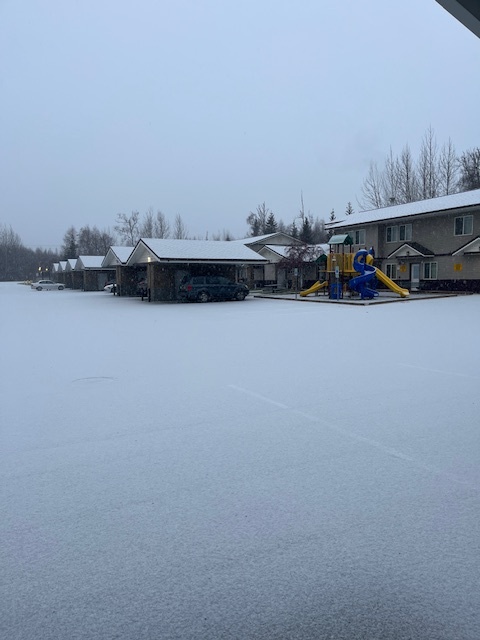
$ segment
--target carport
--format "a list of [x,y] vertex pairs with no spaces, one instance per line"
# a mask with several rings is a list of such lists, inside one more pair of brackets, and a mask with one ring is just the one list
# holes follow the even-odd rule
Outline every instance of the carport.
[[181,280],[186,274],[197,275],[220,275],[236,281],[240,270],[247,265],[261,265],[268,264],[267,260],[254,251],[240,243],[225,241],[157,239],[150,239],[142,238],[138,242],[127,261],[124,269],[135,270],[137,274],[143,269],[146,275],[147,285],[147,296],[149,301],[173,301],[177,299],[177,292]]
[[101,291],[107,282],[114,277],[115,271],[113,268],[107,268],[102,266],[104,256],[79,256],[75,264],[75,273],[82,274],[83,278],[83,285],[82,287],[84,291]]
[[108,251],[102,262],[102,267],[115,269],[115,275],[116,289],[115,293],[119,295],[132,295],[131,289],[135,287],[135,276],[131,274],[131,270],[125,266],[128,259],[132,252],[134,247],[130,246],[111,246]]

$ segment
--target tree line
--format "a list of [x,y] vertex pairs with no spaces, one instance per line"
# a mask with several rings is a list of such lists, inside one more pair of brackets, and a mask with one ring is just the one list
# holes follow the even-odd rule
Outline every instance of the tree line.
[[[450,139],[440,146],[433,130],[430,126],[422,138],[418,155],[415,159],[409,145],[405,145],[399,155],[395,155],[391,147],[382,167],[372,162],[357,199],[359,209],[365,210],[416,201],[480,188],[480,147],[474,147],[458,155]],[[52,263],[81,255],[105,255],[111,245],[134,246],[140,237],[186,239],[234,240],[234,236],[227,229],[204,237],[191,236],[185,223],[180,214],[176,215],[172,223],[162,211],[149,208],[142,216],[139,211],[117,214],[113,230],[86,225],[77,230],[73,225],[64,234],[62,247],[57,251],[26,248],[12,228],[0,223],[0,280],[29,279],[49,268]],[[305,210],[303,194],[301,192],[299,208],[288,223],[277,217],[264,201],[246,215],[247,236],[253,237],[283,231],[307,244],[320,244],[328,241],[329,234],[325,229],[325,219]],[[345,211],[346,216],[354,213],[353,205],[348,201]],[[337,219],[333,208],[328,217],[329,223]]]
[[404,146],[400,154],[395,155],[391,147],[383,166],[379,168],[375,162],[371,163],[366,177],[363,183],[361,195],[358,201],[361,209],[365,210],[418,201],[480,188],[480,147],[473,148],[458,155],[451,139],[439,146],[434,130],[430,126],[422,138],[418,155],[415,159],[408,144]]
[[38,276],[48,277],[49,270],[52,264],[60,259],[58,252],[50,250],[45,250],[38,248],[33,250],[24,246],[19,235],[12,230],[11,226],[0,224],[0,281],[26,280]]

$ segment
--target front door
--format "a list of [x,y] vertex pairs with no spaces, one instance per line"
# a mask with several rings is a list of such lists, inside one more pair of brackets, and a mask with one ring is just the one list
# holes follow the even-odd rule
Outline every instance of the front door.
[[416,290],[419,288],[420,276],[420,264],[416,263],[412,263],[411,266],[410,281],[411,279],[411,290]]

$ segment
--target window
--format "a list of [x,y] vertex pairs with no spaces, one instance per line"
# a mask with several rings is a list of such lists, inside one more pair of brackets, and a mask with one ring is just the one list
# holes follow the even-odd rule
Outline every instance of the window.
[[412,224],[404,224],[397,226],[386,226],[386,242],[409,241],[412,239]]
[[386,241],[389,242],[397,242],[398,238],[398,227],[396,226],[387,226],[386,231]]
[[437,279],[437,263],[435,262],[427,262],[423,264],[424,268],[424,279]]
[[393,280],[397,278],[397,264],[395,263],[387,263],[386,266],[386,276]]
[[399,225],[399,240],[402,241],[411,241],[412,239],[412,224],[405,224],[403,225]]
[[456,236],[467,235],[471,235],[473,232],[473,218],[472,214],[467,216],[461,216],[455,218],[454,227],[454,235]]
[[365,245],[365,229],[358,229],[360,230],[350,231],[349,234],[352,238],[355,245]]

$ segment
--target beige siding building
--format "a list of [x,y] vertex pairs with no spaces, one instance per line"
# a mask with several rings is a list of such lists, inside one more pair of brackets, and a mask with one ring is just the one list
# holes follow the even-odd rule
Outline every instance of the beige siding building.
[[480,189],[442,197],[353,214],[325,225],[336,233],[348,233],[353,239],[355,249],[374,249],[377,266],[401,286],[416,290],[467,290],[480,292]]

